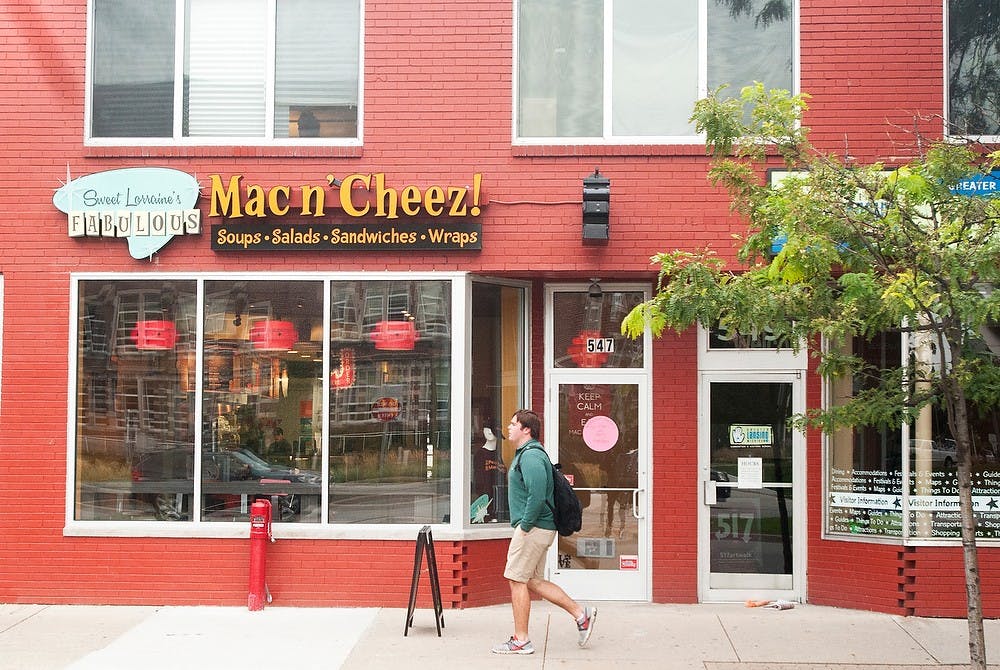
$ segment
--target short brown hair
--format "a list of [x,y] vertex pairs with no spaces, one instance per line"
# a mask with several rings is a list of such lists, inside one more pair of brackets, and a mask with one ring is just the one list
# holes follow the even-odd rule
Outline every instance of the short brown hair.
[[532,438],[537,440],[540,434],[541,422],[537,414],[529,409],[518,409],[514,415],[514,419],[524,428],[528,429]]

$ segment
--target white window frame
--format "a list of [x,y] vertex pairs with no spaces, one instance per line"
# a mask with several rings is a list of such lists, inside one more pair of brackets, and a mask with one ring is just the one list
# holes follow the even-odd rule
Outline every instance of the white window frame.
[[[604,40],[603,113],[604,125],[602,137],[522,137],[518,135],[518,109],[519,91],[518,87],[519,29],[519,0],[513,1],[512,115],[512,144],[516,146],[563,145],[641,145],[664,144],[695,145],[705,143],[705,134],[670,136],[616,136],[612,134],[612,114],[611,110],[613,61],[613,36],[612,21],[614,0],[604,0]],[[708,92],[708,3],[715,0],[696,0],[698,4],[698,98],[704,98]],[[791,0],[792,12],[792,93],[797,94],[800,88],[800,0]],[[695,100],[691,100],[692,108]]]
[[[175,521],[96,521],[75,519],[76,437],[79,328],[79,284],[87,280],[134,280],[159,281],[180,280],[197,282],[198,317],[195,374],[201,381],[204,338],[204,283],[210,280],[320,281],[324,283],[324,315],[330,312],[330,281],[438,280],[451,282],[452,324],[460,327],[453,330],[450,381],[453,392],[451,445],[467,445],[470,439],[469,412],[462,389],[468,389],[471,352],[471,287],[473,276],[464,272],[431,272],[423,273],[371,272],[317,273],[311,272],[254,273],[172,272],[147,274],[125,273],[80,273],[70,275],[69,290],[70,299],[67,396],[70,400],[67,424],[64,536],[109,537],[243,538],[248,536],[250,524],[237,522]],[[324,488],[322,520],[318,523],[297,523],[275,524],[272,529],[275,538],[389,540],[412,540],[425,524],[329,524],[327,517],[328,489]],[[507,538],[510,529],[503,524],[489,524],[489,528],[477,528],[466,523],[469,506],[469,456],[466,449],[453,447],[450,483],[450,522],[432,524],[436,537],[447,540]],[[324,324],[324,350],[323,379],[330,379],[329,343],[329,323],[327,319]],[[201,431],[196,431],[194,473],[200,472]],[[531,313],[529,284],[510,283],[525,289],[525,319]],[[329,441],[329,414],[325,411],[321,437],[325,446]],[[200,499],[200,477],[194,475],[192,500]],[[196,407],[202,407],[202,384],[199,380],[196,390]],[[527,321],[521,337],[524,347],[531,325]],[[530,360],[525,359],[525,380],[530,380]],[[329,406],[329,387],[325,386],[323,394],[324,403]],[[328,468],[324,462],[322,477],[328,480]],[[530,388],[525,388],[525,397],[530,397]]]
[[951,108],[950,73],[950,0],[942,0],[942,61],[943,95],[942,105],[943,113],[943,135],[959,141],[978,142],[989,144],[1000,143],[1000,135],[962,135],[952,134],[950,113]]
[[364,41],[365,5],[364,0],[357,0],[359,7],[357,130],[356,137],[301,138],[297,137],[281,138],[274,137],[275,56],[277,0],[267,0],[268,43],[264,45],[267,68],[265,75],[265,111],[264,134],[259,137],[182,137],[183,79],[185,52],[185,11],[187,0],[176,0],[174,60],[174,77],[173,137],[92,137],[93,95],[93,58],[95,23],[94,0],[88,0],[86,45],[84,131],[84,146],[297,146],[361,146],[363,142],[364,59],[365,47]]

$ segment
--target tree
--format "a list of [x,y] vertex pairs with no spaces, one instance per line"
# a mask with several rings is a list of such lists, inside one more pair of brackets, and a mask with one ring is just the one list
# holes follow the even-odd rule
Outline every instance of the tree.
[[[1000,152],[987,153],[968,143],[913,138],[917,159],[893,170],[880,164],[856,165],[811,146],[801,120],[808,96],[766,90],[759,84],[744,89],[740,98],[725,98],[721,88],[697,103],[692,118],[714,155],[709,178],[730,191],[733,209],[749,221],[748,233],[737,238],[739,268],[731,271],[712,249],[664,251],[651,259],[660,269],[656,294],[625,317],[621,331],[635,338],[648,326],[656,337],[668,329],[679,332],[698,323],[750,335],[767,331],[796,347],[808,347],[821,376],[832,380],[866,373],[882,380],[836,406],[814,408],[794,420],[798,429],[817,428],[829,433],[843,426],[901,426],[932,406],[944,409],[955,444],[964,565],[967,587],[970,656],[975,668],[986,668],[972,491],[970,413],[1000,407],[1000,352],[990,350],[982,334],[1000,318],[1000,241],[1000,200],[962,195],[951,187],[998,168]],[[868,337],[887,330],[901,330],[923,340],[934,354],[915,354],[906,365],[880,370],[826,343],[849,342],[854,336]],[[761,168],[780,161],[789,172],[779,185],[762,184]]]

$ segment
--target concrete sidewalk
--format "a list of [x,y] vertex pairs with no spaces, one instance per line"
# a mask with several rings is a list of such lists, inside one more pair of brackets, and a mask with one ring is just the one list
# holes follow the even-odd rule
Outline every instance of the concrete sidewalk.
[[[876,669],[919,670],[968,667],[967,623],[963,620],[912,618],[808,605],[782,611],[747,608],[741,605],[672,605],[596,602],[599,613],[593,637],[587,649],[577,647],[575,627],[568,615],[546,603],[534,602],[530,633],[537,653],[531,656],[496,656],[488,649],[511,635],[511,617],[509,605],[445,611],[442,637],[437,636],[432,609],[417,609],[412,626],[404,637],[405,609],[296,608],[268,607],[259,613],[232,607],[157,607],[0,605],[0,670],[31,669],[113,670],[138,667],[144,670],[242,667],[364,670],[426,668],[461,670],[468,668],[655,668],[713,670],[788,670],[799,668],[847,670]],[[1000,661],[1000,621],[987,621],[987,649]]]

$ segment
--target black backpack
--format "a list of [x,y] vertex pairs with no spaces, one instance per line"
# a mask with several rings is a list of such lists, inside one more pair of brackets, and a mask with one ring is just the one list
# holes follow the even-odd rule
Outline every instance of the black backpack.
[[[582,505],[577,495],[562,471],[560,464],[552,464],[546,452],[546,457],[550,464],[553,483],[554,506],[550,506],[552,510],[558,535],[569,536],[579,531],[582,526]],[[544,453],[544,449],[540,447],[529,447],[529,449],[538,449]],[[515,469],[520,469],[520,458]]]

